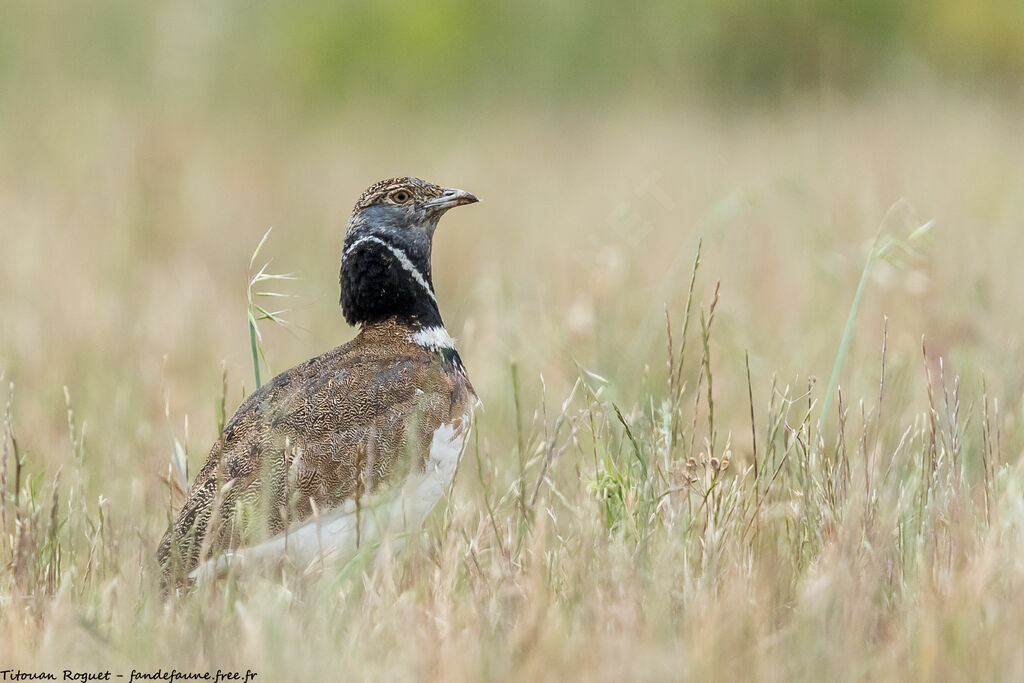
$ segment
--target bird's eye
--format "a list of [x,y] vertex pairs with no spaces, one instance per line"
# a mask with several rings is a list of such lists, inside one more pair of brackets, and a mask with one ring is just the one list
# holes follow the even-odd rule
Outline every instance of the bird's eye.
[[399,204],[407,202],[411,199],[411,193],[405,189],[401,189],[394,192],[390,195],[390,199],[394,202]]

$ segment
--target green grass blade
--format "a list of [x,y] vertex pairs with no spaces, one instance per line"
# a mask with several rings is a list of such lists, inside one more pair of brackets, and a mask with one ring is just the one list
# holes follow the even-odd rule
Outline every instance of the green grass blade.
[[873,242],[851,305],[825,395],[818,421],[818,432],[822,430],[838,385],[840,371],[849,347],[853,332],[856,318],[873,267],[879,255],[879,234]]
[[259,359],[259,353],[256,324],[254,319],[250,313],[249,318],[249,333],[253,367],[256,389],[261,388],[262,384],[261,379]]

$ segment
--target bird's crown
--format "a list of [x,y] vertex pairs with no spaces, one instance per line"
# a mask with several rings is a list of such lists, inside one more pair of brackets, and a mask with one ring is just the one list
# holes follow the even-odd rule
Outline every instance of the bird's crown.
[[379,204],[385,204],[400,205],[412,203],[421,203],[440,198],[444,192],[444,188],[420,179],[412,177],[397,177],[379,181],[366,189],[355,203],[354,212]]

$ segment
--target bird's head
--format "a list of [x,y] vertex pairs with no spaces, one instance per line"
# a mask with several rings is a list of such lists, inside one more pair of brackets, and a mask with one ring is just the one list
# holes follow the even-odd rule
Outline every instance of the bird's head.
[[463,190],[442,187],[415,178],[406,177],[385,180],[370,186],[358,199],[348,222],[340,273],[341,303],[346,320],[352,325],[395,317],[415,325],[427,326],[441,323],[433,288],[430,264],[432,238],[440,218],[448,209],[479,201],[476,196]]
[[348,223],[347,234],[359,233],[385,234],[400,238],[409,236],[405,233],[413,231],[430,239],[441,216],[448,210],[454,207],[479,201],[474,195],[463,190],[441,187],[416,178],[405,177],[385,180],[372,185],[361,195],[354,208]]

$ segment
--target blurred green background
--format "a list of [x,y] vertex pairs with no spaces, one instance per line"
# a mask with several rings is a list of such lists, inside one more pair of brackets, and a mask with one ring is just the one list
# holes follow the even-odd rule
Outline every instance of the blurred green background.
[[[762,678],[910,680],[934,677],[1024,680],[996,669],[1019,655],[1021,571],[1016,541],[993,556],[988,531],[1021,529],[1019,455],[1024,449],[1024,3],[1020,0],[742,0],[662,2],[438,0],[432,3],[109,0],[82,2],[0,2],[0,409],[8,407],[39,518],[60,529],[70,587],[23,610],[8,598],[11,572],[0,571],[0,662],[24,668],[69,659],[108,666],[113,653],[129,666],[269,667],[266,680],[325,678],[359,660],[354,678],[435,679],[460,668],[502,681],[506,659],[540,680],[574,668],[613,680],[640,677],[634,666],[664,667],[664,680],[701,661],[726,662],[701,680],[758,679],[747,667],[765,652]],[[156,603],[139,609],[139,586],[151,582],[154,550],[176,504],[165,479],[178,441],[194,475],[228,415],[254,387],[246,313],[249,256],[269,227],[274,227],[255,265],[300,276],[285,284],[288,329],[263,324],[268,377],[352,338],[338,308],[338,265],[346,220],[358,194],[374,180],[411,174],[478,193],[483,203],[450,212],[435,236],[432,271],[442,314],[482,400],[470,469],[459,477],[455,522],[436,556],[417,552],[404,575],[404,607],[335,610],[343,596],[308,610],[290,598],[256,599],[170,616]],[[990,528],[938,506],[934,525],[906,537],[898,519],[920,518],[896,473],[881,490],[901,503],[879,507],[877,539],[863,543],[858,515],[799,519],[826,498],[806,491],[817,465],[788,458],[759,548],[713,524],[681,545],[676,530],[654,538],[661,578],[653,581],[628,544],[606,546],[589,470],[584,412],[558,437],[557,414],[584,367],[608,379],[600,401],[616,403],[643,442],[660,443],[666,380],[666,312],[681,356],[681,325],[698,241],[703,245],[684,371],[690,454],[699,457],[713,399],[719,446],[729,441],[734,463],[726,480],[742,484],[753,461],[752,403],[761,440],[783,394],[820,405],[873,239],[902,239],[924,223],[935,228],[871,272],[838,379],[858,446],[923,464],[933,385],[962,425],[974,473],[990,398],[1000,451],[1013,472]],[[484,582],[462,581],[457,559],[473,552],[488,505],[519,477],[520,412],[530,455],[565,447],[550,470],[575,511],[549,529],[596,552],[597,563],[562,542],[537,547],[523,573],[506,562],[498,530],[483,542]],[[610,412],[605,447],[620,464],[634,459]],[[0,516],[0,564],[20,549],[11,514]],[[695,335],[719,291],[706,365]],[[960,479],[951,477],[935,496],[959,511]],[[882,330],[886,331],[885,408],[877,418]],[[265,637],[236,637],[247,613],[266,624]],[[919,676],[884,674],[903,661],[920,661]],[[903,555],[908,579],[893,576],[891,558]],[[721,547],[727,560],[690,574]],[[837,429],[837,400],[824,432]],[[745,577],[719,583],[719,570]],[[689,469],[669,473],[673,488]],[[591,402],[577,393],[572,412]]]
[[[878,269],[861,315],[843,388],[874,392],[880,317],[892,318],[892,367],[918,373],[921,336],[974,373],[1002,366],[998,387],[1018,401],[1024,369],[1004,364],[1023,347],[1024,298],[999,295],[1024,290],[1020,266],[1024,122],[1019,114],[1024,74],[1024,3],[1004,0],[653,2],[308,2],[14,2],[0,5],[0,374],[26,394],[16,410],[37,454],[58,464],[66,438],[65,387],[94,425],[91,438],[110,464],[144,458],[147,471],[165,471],[167,415],[181,433],[189,414],[190,458],[196,468],[216,434],[212,404],[221,393],[221,361],[229,374],[228,412],[252,386],[245,309],[246,264],[265,229],[275,226],[264,252],[274,271],[297,271],[287,306],[294,329],[265,328],[270,372],[280,371],[350,338],[337,307],[337,266],[345,222],[358,192],[380,178],[409,174],[474,191],[485,202],[447,218],[435,242],[434,275],[444,317],[489,408],[487,429],[509,435],[509,363],[516,361],[536,392],[540,375],[555,396],[573,384],[578,362],[610,377],[627,403],[664,363],[664,308],[679,316],[697,240],[703,238],[709,279],[696,294],[722,280],[719,341],[729,348],[714,360],[734,374],[715,389],[745,406],[744,350],[751,350],[754,378],[828,376],[869,242],[880,228],[900,232],[934,217],[936,246],[904,269]],[[123,477],[96,479],[128,487]]]
[[5,2],[0,14],[0,93],[6,105],[43,94],[59,99],[64,88],[113,89],[123,96],[148,100],[159,90],[175,106],[205,106],[215,109],[256,108],[266,113],[330,111],[356,101],[429,108],[479,99],[532,103],[571,100],[602,103],[630,96],[772,99],[817,88],[856,89],[911,80],[948,79],[997,89],[1020,85],[1024,74],[1024,4],[1016,0],[856,0],[723,0],[717,3],[686,0],[633,3],[585,0],[502,2],[491,0],[439,0],[431,3],[385,2],[138,2],[115,0],[77,3]]

